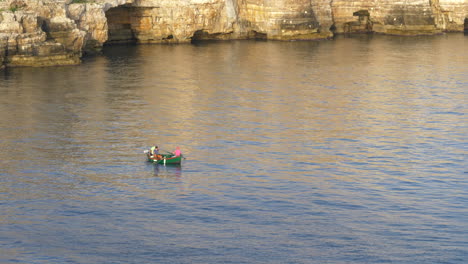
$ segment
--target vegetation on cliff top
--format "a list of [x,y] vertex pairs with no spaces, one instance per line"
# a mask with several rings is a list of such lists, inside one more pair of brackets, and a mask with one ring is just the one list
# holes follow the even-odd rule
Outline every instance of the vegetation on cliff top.
[[[18,7],[11,7],[7,9],[3,8],[0,8],[0,12],[8,11],[15,12],[21,9]],[[0,0],[1,1],[3,0]]]

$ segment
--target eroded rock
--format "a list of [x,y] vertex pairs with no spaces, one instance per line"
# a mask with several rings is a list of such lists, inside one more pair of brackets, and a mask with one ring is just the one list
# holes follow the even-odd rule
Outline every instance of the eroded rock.
[[367,0],[272,0],[268,1],[260,0],[92,0],[2,0],[0,4],[0,65],[17,66],[39,66],[59,64],[76,64],[83,53],[98,53],[104,44],[128,42],[147,43],[182,43],[198,40],[216,39],[221,40],[255,38],[279,40],[308,40],[329,38],[338,33],[375,33],[402,35],[436,34],[447,31],[463,32],[467,26],[466,18],[468,11],[466,0],[417,0],[413,1]]

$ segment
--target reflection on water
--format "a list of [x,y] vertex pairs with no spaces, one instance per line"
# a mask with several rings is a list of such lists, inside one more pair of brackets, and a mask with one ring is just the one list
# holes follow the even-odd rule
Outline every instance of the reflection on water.
[[182,175],[182,169],[181,165],[161,165],[155,164],[154,167],[154,175],[163,178],[172,178],[180,180]]
[[[72,67],[8,69],[0,73],[0,189],[0,263],[206,263],[311,263],[390,263],[461,263],[468,257],[467,240],[466,117],[467,57],[464,49],[466,36],[450,35],[408,38],[365,35],[320,42],[225,42],[190,45],[107,46],[102,56],[86,58],[81,66]],[[181,166],[163,166],[146,163],[142,151],[154,143],[167,152],[180,145],[187,158]]]

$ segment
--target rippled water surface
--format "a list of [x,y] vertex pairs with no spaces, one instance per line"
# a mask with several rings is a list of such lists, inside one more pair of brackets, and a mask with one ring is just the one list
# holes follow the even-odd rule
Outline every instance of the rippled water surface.
[[[468,36],[456,35],[406,38],[378,36],[362,36],[318,42],[225,42],[169,46],[160,45],[106,47],[103,55],[84,59],[81,66],[65,67],[8,69],[0,74],[0,263],[466,263],[468,259],[468,209],[467,138]],[[146,162],[142,151],[152,143],[169,152],[179,145],[187,158],[181,166],[157,166]]]

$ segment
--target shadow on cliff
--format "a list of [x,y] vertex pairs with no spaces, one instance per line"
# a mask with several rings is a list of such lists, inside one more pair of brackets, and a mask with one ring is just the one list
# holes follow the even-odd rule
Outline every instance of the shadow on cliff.
[[385,34],[396,35],[432,35],[442,32],[437,28],[435,19],[434,14],[428,14],[420,11],[425,8],[417,5],[395,5],[390,11],[384,20]]
[[316,29],[320,32],[321,27],[314,10],[310,7],[303,12],[298,13],[294,15],[283,16],[281,19],[280,28],[283,30],[299,30],[308,31]]
[[468,17],[464,19],[464,34],[467,35],[468,35]]

